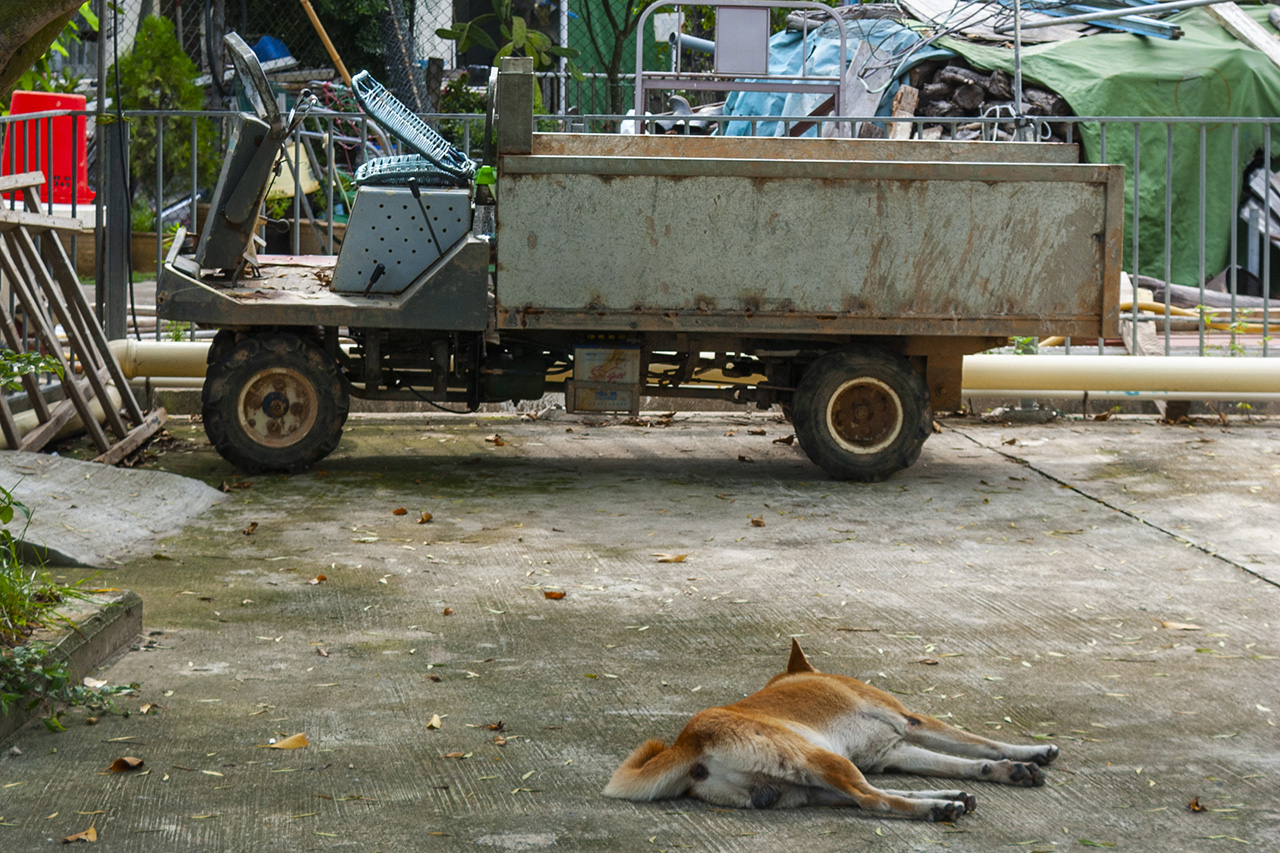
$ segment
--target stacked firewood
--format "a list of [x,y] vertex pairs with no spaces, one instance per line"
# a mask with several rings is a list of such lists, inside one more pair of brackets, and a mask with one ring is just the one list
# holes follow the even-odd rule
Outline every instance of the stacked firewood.
[[[975,70],[959,59],[952,59],[944,65],[924,62],[910,72],[910,88],[917,92],[914,116],[946,118],[946,122],[921,124],[916,134],[921,138],[966,140],[979,138],[1010,140],[1015,136],[1015,104],[1013,78],[1001,70],[986,72]],[[1023,112],[1029,116],[1069,116],[1073,114],[1065,99],[1052,91],[1023,82]],[[1048,126],[1052,135],[1049,141],[1066,141],[1070,129],[1065,122],[1052,122]],[[983,122],[966,122],[959,120],[967,117],[984,118]]]

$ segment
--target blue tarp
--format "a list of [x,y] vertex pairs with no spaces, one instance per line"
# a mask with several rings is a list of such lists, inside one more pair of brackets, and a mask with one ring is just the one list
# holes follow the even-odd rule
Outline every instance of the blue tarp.
[[[846,62],[852,62],[862,41],[894,60],[896,75],[882,94],[876,115],[889,115],[893,98],[911,68],[921,62],[955,56],[952,51],[923,46],[920,35],[897,21],[889,19],[846,21]],[[800,32],[782,31],[770,38],[769,71],[770,76],[800,76],[802,64],[807,75],[836,76],[839,63],[839,36],[835,23],[828,23],[804,35]],[[731,116],[806,116],[828,97],[818,94],[737,91],[730,94],[725,105],[725,114]],[[760,122],[753,131],[751,122],[729,122],[723,132],[731,136],[759,135],[764,136],[784,135],[786,130],[782,122]],[[816,129],[810,129],[806,135],[815,135]]]

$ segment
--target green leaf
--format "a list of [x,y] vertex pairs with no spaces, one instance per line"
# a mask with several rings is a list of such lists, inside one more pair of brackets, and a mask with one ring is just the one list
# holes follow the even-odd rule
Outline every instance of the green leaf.
[[552,45],[545,49],[550,54],[568,59],[572,59],[576,58],[580,55],[580,51],[574,48],[568,47],[563,47],[556,45]]
[[520,17],[514,17],[511,22],[511,29],[510,36],[514,49],[522,49],[525,45],[530,35],[525,20]]
[[527,44],[536,51],[545,52],[552,44],[551,40],[546,34],[536,30],[528,30],[526,38]]
[[496,65],[502,58],[513,55],[513,43],[507,43],[500,49],[499,49],[495,55],[494,64]]

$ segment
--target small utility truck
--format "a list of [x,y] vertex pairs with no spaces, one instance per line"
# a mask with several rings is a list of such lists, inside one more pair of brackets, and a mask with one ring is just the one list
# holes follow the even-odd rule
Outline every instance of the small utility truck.
[[165,261],[157,298],[160,317],[216,327],[203,388],[203,425],[217,451],[244,472],[299,471],[323,459],[339,442],[350,399],[419,400],[462,412],[487,402],[533,400],[562,389],[570,412],[635,412],[643,397],[713,398],[780,410],[793,421],[799,445],[811,460],[836,478],[875,482],[914,463],[932,429],[932,411],[960,408],[962,357],[1005,344],[1010,336],[1058,334],[1089,338],[1116,334],[1123,212],[1122,168],[1079,163],[1076,146],[1058,144],[534,133],[532,64],[524,58],[505,58],[489,84],[492,156],[478,184],[476,166],[364,74],[354,80],[357,96],[372,118],[418,153],[368,161],[357,174],[358,191],[337,257],[256,257],[252,241],[268,179],[292,124],[279,114],[257,61],[238,38],[228,41],[256,115],[240,115],[196,252],[182,255],[179,240]]

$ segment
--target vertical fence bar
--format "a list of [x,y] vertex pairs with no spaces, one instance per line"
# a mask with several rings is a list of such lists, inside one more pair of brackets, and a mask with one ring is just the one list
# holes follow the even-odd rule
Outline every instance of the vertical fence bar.
[[45,125],[43,142],[45,151],[44,162],[47,166],[45,177],[45,197],[46,211],[51,216],[53,212],[53,193],[55,169],[54,165],[52,132],[53,124],[53,116],[44,118]]
[[1238,266],[1236,259],[1238,244],[1238,203],[1240,194],[1238,182],[1240,178],[1239,173],[1239,122],[1232,124],[1230,207],[1231,212],[1229,265],[1230,264],[1229,286],[1230,290],[1230,352],[1234,352],[1238,285]]
[[199,200],[199,164],[198,127],[199,117],[193,115],[192,120],[190,145],[192,166],[191,171],[190,219],[192,235],[198,235],[199,231],[198,206]]
[[1173,165],[1173,122],[1166,124],[1165,192],[1164,264],[1164,355],[1169,357],[1171,350],[1172,241],[1173,189],[1172,183]]
[[1262,164],[1265,181],[1263,212],[1262,218],[1264,227],[1264,233],[1262,238],[1261,295],[1263,299],[1262,348],[1262,356],[1266,358],[1269,354],[1270,321],[1269,310],[1271,291],[1271,225],[1272,175],[1271,171],[1272,125],[1268,122],[1264,127],[1263,163]]
[[1205,299],[1206,263],[1205,243],[1206,235],[1207,139],[1207,126],[1201,122],[1198,133],[1199,151],[1199,169],[1198,234],[1199,239],[1198,254],[1199,304],[1201,306],[1197,323],[1198,327],[1198,356],[1204,356],[1205,350],[1206,318],[1203,309]]
[[[1099,159],[1101,163],[1107,163],[1107,126],[1106,122],[1099,122]],[[1105,340],[1104,336],[1100,335],[1097,342],[1097,347],[1098,355],[1103,355],[1105,351]]]
[[300,129],[294,129],[293,141],[293,218],[291,236],[291,248],[294,255],[301,254],[300,248],[301,218],[301,186],[301,142]]
[[[155,116],[157,141],[156,150],[156,172],[154,225],[155,233],[155,269],[158,277],[160,266],[160,261],[163,254],[163,199],[164,141],[165,121],[160,115]],[[154,336],[157,341],[161,339],[161,322],[157,312],[154,323],[155,327]]]
[[334,183],[339,180],[334,158],[335,157],[333,137],[335,130],[334,120],[331,116],[328,120],[328,129],[325,142],[325,154],[328,176],[326,183],[326,205],[327,215],[326,232],[327,250],[329,254],[336,254],[334,248],[334,219],[335,215],[334,198]]
[[1137,294],[1140,253],[1139,241],[1140,233],[1140,137],[1141,123],[1134,121],[1133,126],[1133,162],[1132,255],[1131,303],[1130,308],[1132,336],[1132,345],[1130,350],[1133,355],[1138,355],[1138,329]]

